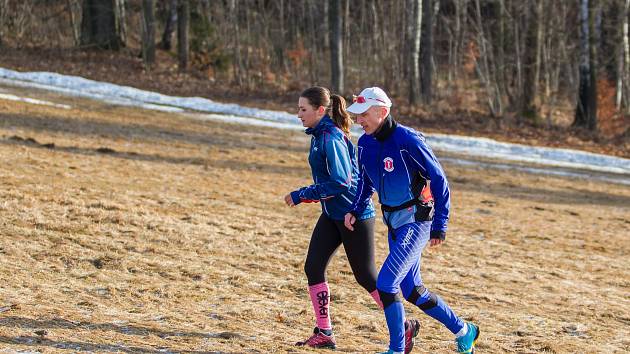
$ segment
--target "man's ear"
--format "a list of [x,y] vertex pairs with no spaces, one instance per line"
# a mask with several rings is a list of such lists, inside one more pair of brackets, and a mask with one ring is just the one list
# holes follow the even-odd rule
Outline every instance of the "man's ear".
[[388,115],[388,108],[386,107],[381,107],[381,112],[382,118],[386,118]]

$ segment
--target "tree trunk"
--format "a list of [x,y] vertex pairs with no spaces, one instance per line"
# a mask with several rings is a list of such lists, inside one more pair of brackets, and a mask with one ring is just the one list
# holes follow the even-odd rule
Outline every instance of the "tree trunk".
[[90,46],[95,46],[104,49],[118,50],[125,46],[126,29],[124,25],[125,15],[124,10],[125,0],[84,0],[83,4],[81,30],[81,45]]
[[126,0],[113,0],[114,4],[114,8],[115,30],[119,35],[121,39],[121,46],[124,47],[126,46],[127,38],[126,15],[126,9],[125,11],[126,4]]
[[598,60],[598,47],[600,42],[601,24],[601,8],[598,0],[589,0],[589,23],[590,31],[589,44],[590,80],[591,85],[589,95],[589,110],[588,115],[587,128],[593,132],[597,132],[598,94],[597,86],[599,61]]
[[154,0],[143,0],[143,10],[142,33],[142,55],[145,65],[149,66],[155,62],[155,4]]
[[8,4],[8,0],[0,0],[0,47],[4,46],[3,45],[4,35],[4,27],[7,16]]
[[421,98],[423,103],[430,104],[432,100],[432,88],[433,66],[433,58],[434,14],[433,0],[424,0],[423,9],[422,31],[420,48],[421,62]]
[[477,38],[479,54],[479,60],[475,59],[475,69],[480,80],[484,86],[486,91],[488,107],[492,116],[495,117],[502,115],[503,109],[497,86],[493,76],[494,72],[491,69],[491,64],[493,61],[493,51],[487,47],[493,42],[489,39],[491,34],[486,35],[484,32],[484,22],[482,16],[480,1],[479,0],[475,0],[475,4],[477,33]]
[[496,72],[497,84],[499,88],[500,95],[502,102],[505,102],[505,98],[508,93],[508,86],[507,82],[505,53],[506,41],[506,25],[507,13],[504,0],[499,0],[498,2],[499,9],[497,31],[497,53],[495,69]]
[[177,4],[178,0],[171,0],[168,6],[167,16],[165,20],[165,25],[164,30],[161,41],[159,45],[161,49],[166,51],[170,51],[172,47],[172,40],[175,29],[177,22]]
[[238,10],[236,6],[236,0],[228,0],[229,12],[229,17],[231,18],[233,35],[234,36],[233,45],[234,67],[234,76],[236,81],[239,86],[243,87],[243,79],[244,71],[242,58],[240,48],[240,29],[239,23]]
[[73,37],[73,44],[77,47],[80,43],[80,29],[78,25],[76,17],[80,10],[80,6],[77,0],[68,0],[68,10],[70,18],[71,26]]
[[409,85],[409,101],[412,105],[420,102],[420,69],[419,64],[420,46],[420,42],[422,31],[422,23],[423,11],[422,0],[409,0],[407,11],[411,15],[409,20],[410,34],[410,44],[408,47],[409,53],[408,58],[409,71],[408,69]]
[[343,47],[342,26],[342,8],[341,0],[329,0],[329,10],[330,38],[331,64],[331,84],[332,90],[336,93],[341,93],[344,89]]
[[623,63],[620,77],[622,81],[621,90],[623,92],[622,97],[625,102],[625,108],[626,112],[630,111],[630,56],[629,33],[628,29],[629,25],[628,22],[630,14],[630,0],[626,0],[623,13],[622,36],[622,47],[623,45],[622,53],[623,59],[621,60]]
[[592,130],[596,129],[597,117],[597,102],[596,73],[595,58],[596,54],[595,45],[595,36],[594,32],[595,28],[594,4],[595,0],[581,0],[580,9],[580,25],[581,29],[580,34],[580,70],[578,100],[573,125],[579,127],[584,127]]
[[189,63],[189,31],[190,9],[190,5],[189,0],[178,0],[178,19],[177,26],[178,48],[178,52],[179,66],[180,70],[187,70]]
[[523,64],[524,74],[524,78],[522,90],[523,95],[522,100],[521,113],[525,119],[533,123],[538,123],[539,119],[538,108],[535,103],[538,92],[538,86],[540,67],[540,52],[542,36],[542,20],[541,22],[542,10],[542,0],[532,0],[529,4],[527,27],[525,35],[525,47]]

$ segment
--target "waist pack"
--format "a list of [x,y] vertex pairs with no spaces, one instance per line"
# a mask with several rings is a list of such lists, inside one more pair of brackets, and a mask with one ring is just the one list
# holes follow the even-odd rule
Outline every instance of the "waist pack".
[[[381,203],[381,207],[384,221],[388,228],[390,233],[394,234],[392,231],[405,224],[412,222],[421,222],[433,220],[434,210],[434,201],[430,189],[430,182],[418,174],[412,184],[412,190],[417,197],[397,206],[389,206]],[[415,212],[410,216],[413,207],[415,207]]]

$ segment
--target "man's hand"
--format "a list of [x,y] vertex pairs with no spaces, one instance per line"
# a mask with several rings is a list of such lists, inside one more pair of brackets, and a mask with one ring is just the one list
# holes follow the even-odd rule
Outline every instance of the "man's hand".
[[345,215],[344,222],[345,227],[351,231],[354,231],[353,223],[354,224],[356,220],[356,217],[350,213],[348,213]]
[[284,197],[285,204],[286,203],[288,206],[293,207],[296,205],[293,202],[292,198],[290,193]]

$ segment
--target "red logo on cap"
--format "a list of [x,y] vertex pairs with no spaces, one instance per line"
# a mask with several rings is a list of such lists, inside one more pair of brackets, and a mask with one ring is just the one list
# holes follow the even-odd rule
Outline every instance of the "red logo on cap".
[[353,103],[366,103],[366,101],[365,97],[361,96],[353,96]]

